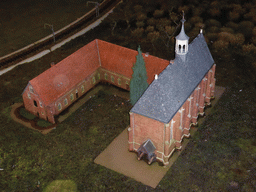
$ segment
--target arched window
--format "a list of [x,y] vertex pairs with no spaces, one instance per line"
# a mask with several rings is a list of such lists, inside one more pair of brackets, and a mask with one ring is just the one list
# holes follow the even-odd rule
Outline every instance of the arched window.
[[115,80],[114,76],[111,76],[111,80],[114,84]]
[[71,102],[74,98],[74,97],[73,93],[71,93],[70,98]]
[[59,111],[63,108],[62,107],[61,103],[58,103],[58,109]]
[[183,51],[185,54],[185,45],[183,45]]
[[179,45],[179,50],[177,51],[181,52],[181,45]]
[[96,82],[95,76],[93,76],[92,81],[94,85]]
[[64,100],[64,104],[65,106],[68,105],[68,101],[66,97]]

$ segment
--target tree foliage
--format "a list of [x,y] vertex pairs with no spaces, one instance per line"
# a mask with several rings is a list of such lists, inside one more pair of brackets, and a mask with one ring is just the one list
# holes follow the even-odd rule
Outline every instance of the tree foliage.
[[136,62],[133,67],[133,73],[132,78],[130,84],[130,101],[133,106],[142,95],[147,88],[148,87],[147,78],[148,78],[147,75],[145,64],[140,47],[139,45],[138,50],[138,54],[136,57]]

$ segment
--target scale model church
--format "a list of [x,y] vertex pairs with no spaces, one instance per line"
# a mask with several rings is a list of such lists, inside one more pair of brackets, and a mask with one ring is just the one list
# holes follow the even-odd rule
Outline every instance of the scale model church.
[[182,148],[182,141],[184,137],[190,137],[190,126],[197,124],[198,115],[204,115],[204,109],[206,105],[210,105],[210,100],[214,97],[215,81],[215,69],[216,65],[209,50],[201,30],[198,36],[188,45],[189,37],[185,34],[184,27],[184,18],[183,16],[181,32],[176,36],[175,59],[158,75],[156,75],[154,80],[135,104],[131,110],[130,115],[130,126],[128,130],[129,139],[128,137],[129,150],[138,152],[138,157],[139,161],[143,156],[146,156],[149,164],[156,160],[161,162],[167,166],[169,158],[175,150]]
[[[148,159],[149,164],[156,160],[168,165],[168,159],[176,149],[181,149],[183,137],[190,137],[190,126],[197,123],[198,115],[203,115],[205,106],[210,104],[210,100],[214,97],[215,81],[215,66],[214,61],[205,41],[202,31],[199,34],[189,45],[189,39],[184,30],[184,18],[183,16],[180,35],[176,36],[175,60],[169,61],[146,54],[142,54],[144,59],[147,73],[149,86],[130,111],[130,126],[128,129],[128,139],[129,151],[134,151],[138,152],[138,159],[145,155]],[[22,94],[24,105],[27,110],[35,115],[52,123],[56,123],[56,117],[83,95],[101,81],[107,82],[124,89],[129,90],[130,82],[133,72],[132,68],[136,60],[136,56],[138,52],[133,50],[96,39],[36,77],[29,81]]]

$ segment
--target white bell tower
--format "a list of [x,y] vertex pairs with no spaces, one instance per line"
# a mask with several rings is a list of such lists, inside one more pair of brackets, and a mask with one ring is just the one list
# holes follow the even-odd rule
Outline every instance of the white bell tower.
[[189,38],[185,33],[184,27],[184,23],[186,20],[184,18],[184,10],[183,12],[183,17],[181,21],[182,23],[181,31],[180,31],[179,35],[176,36],[176,46],[175,48],[176,56],[181,55],[186,55],[188,51],[188,44]]

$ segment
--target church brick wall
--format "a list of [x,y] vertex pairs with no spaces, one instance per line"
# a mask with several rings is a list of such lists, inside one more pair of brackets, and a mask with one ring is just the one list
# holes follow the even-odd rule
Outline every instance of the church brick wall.
[[[66,109],[77,100],[101,81],[105,82],[104,81],[126,90],[129,90],[129,87],[130,79],[122,75],[117,74],[104,69],[99,68],[99,69],[95,71],[84,79],[84,80],[70,90],[67,91],[64,95],[59,98],[53,103],[48,106],[43,106],[38,108],[40,99],[39,98],[35,93],[31,93],[29,90],[29,84],[27,87],[24,91],[22,96],[25,108],[30,112],[35,115],[54,124],[55,123],[55,116],[57,116]],[[37,107],[33,104],[34,99],[38,103]],[[28,94],[30,94],[31,98],[31,99],[28,98]],[[71,94],[73,94],[73,99],[71,99]],[[105,78],[107,73],[107,79]]]
[[143,144],[147,139],[151,139],[156,148],[155,154],[156,154],[158,158],[162,158],[163,157],[164,149],[164,137],[165,139],[164,130],[165,124],[161,122],[151,119],[135,113],[130,113],[130,122],[131,120],[128,136],[129,134],[129,150],[132,151],[137,151],[141,144]]
[[198,114],[204,113],[205,103],[207,104],[210,100],[205,97],[213,96],[212,95],[214,87],[213,83],[215,82],[214,75],[215,69],[215,65],[205,76],[202,80],[197,87],[178,111],[174,116],[171,121],[167,124],[151,119],[135,113],[130,113],[130,126],[128,130],[129,144],[129,151],[136,151],[140,146],[144,142],[149,138],[153,142],[156,148],[155,154],[157,155],[157,160],[163,162],[165,165],[168,164],[168,160],[172,154],[176,149],[180,150],[182,147],[182,142],[184,137],[190,137],[190,129],[191,125],[197,124]]

